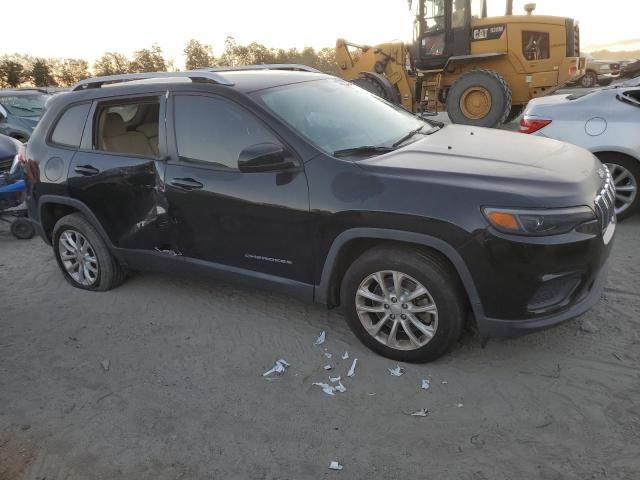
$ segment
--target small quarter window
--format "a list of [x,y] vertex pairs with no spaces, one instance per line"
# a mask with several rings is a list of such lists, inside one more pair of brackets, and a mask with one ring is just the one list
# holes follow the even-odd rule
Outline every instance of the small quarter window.
[[89,103],[73,106],[65,111],[58,121],[51,136],[51,141],[57,144],[74,147],[79,147],[85,124],[90,107]]
[[527,60],[532,61],[548,59],[550,58],[549,32],[539,32],[525,31],[522,33],[523,55]]
[[157,98],[147,98],[134,100],[124,103],[114,103],[100,104],[96,110],[96,120],[93,124],[96,126],[94,144],[96,150],[120,154],[127,154],[149,156],[159,156],[159,102]]

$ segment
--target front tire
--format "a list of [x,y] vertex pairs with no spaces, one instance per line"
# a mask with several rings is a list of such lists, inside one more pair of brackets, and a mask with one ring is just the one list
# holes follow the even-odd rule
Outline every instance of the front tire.
[[610,172],[614,180],[616,189],[616,196],[615,209],[618,220],[622,220],[630,216],[637,210],[640,203],[640,162],[636,159],[615,153],[604,152],[596,155],[602,163],[606,165]]
[[496,127],[504,123],[511,112],[512,104],[512,91],[505,79],[493,70],[473,70],[460,76],[451,87],[447,94],[447,112],[452,123],[484,127]]
[[580,81],[580,85],[584,88],[592,88],[596,86],[598,82],[598,80],[597,75],[593,72],[589,71],[582,77]]
[[121,284],[125,278],[125,272],[111,253],[105,242],[91,224],[80,213],[74,213],[61,218],[54,226],[52,240],[55,258],[66,280],[74,287],[86,290],[97,291],[104,291],[112,289]]
[[341,291],[341,302],[345,310],[349,326],[359,339],[372,350],[381,355],[398,361],[420,363],[435,360],[449,350],[460,337],[465,317],[466,303],[457,275],[445,261],[435,254],[417,248],[379,247],[366,252],[353,263],[344,276]]

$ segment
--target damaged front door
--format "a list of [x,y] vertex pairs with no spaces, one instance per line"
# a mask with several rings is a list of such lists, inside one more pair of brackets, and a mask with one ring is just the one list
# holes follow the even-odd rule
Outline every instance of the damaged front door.
[[93,212],[107,233],[112,244],[122,249],[152,249],[156,246],[164,244],[168,234],[167,207],[162,182],[166,162],[160,160],[162,152],[166,151],[164,139],[164,95],[148,95],[134,98],[130,97],[104,102],[95,102],[84,132],[81,148],[74,156],[68,175],[68,186],[71,197],[81,201]]

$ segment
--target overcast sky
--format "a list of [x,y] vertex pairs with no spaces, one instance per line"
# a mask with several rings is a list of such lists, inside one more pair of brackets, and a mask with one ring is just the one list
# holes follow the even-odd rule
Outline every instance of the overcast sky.
[[[183,48],[191,37],[212,45],[216,53],[220,54],[226,35],[234,36],[241,44],[256,41],[271,47],[315,47],[334,46],[336,38],[342,37],[355,42],[373,44],[395,39],[410,40],[412,30],[406,0],[212,0],[206,1],[184,0],[171,2],[140,0],[111,0],[107,2],[68,0],[31,0],[28,13],[14,2],[15,17],[4,8],[0,54],[16,52],[45,57],[79,57],[92,61],[106,51],[118,51],[129,55],[136,50],[158,42],[168,59],[174,59],[178,67],[183,67]],[[603,2],[576,0],[538,0],[536,13],[574,17],[580,21],[582,29],[582,45],[586,47],[607,45],[640,37],[637,0],[610,0]],[[502,14],[505,0],[488,0],[489,14]],[[523,11],[524,0],[515,0],[514,13]],[[625,49],[640,48],[640,38],[634,43],[626,45]]]

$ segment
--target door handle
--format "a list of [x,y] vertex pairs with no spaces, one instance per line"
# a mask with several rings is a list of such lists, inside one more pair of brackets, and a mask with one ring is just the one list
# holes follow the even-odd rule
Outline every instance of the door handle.
[[90,165],[79,165],[74,168],[75,172],[81,175],[87,176],[91,176],[96,175],[100,173],[100,170]]
[[170,183],[174,186],[186,190],[192,190],[199,189],[203,188],[203,184],[191,178],[173,178]]

